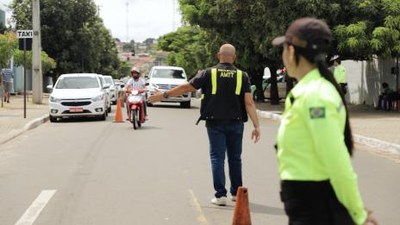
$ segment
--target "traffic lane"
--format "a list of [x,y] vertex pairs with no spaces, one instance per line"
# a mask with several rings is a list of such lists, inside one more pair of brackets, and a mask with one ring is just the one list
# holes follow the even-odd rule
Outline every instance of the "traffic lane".
[[[88,164],[83,160],[89,158],[89,154],[96,154],[99,148],[96,146],[102,141],[106,127],[110,124],[111,118],[107,122],[103,122],[88,120],[80,120],[79,122],[55,123],[47,123],[33,130],[27,131],[20,136],[0,146],[0,184],[1,182],[0,194],[2,201],[0,201],[0,221],[5,224],[14,224],[26,209],[39,194],[42,190],[55,189],[59,189],[71,175],[70,174],[78,171],[83,164]],[[94,151],[86,151],[91,148]]]
[[[133,130],[129,124],[106,123],[102,126],[95,123],[89,123],[83,124],[88,130],[82,129],[82,123],[58,123],[54,124],[47,124],[26,136],[28,141],[20,140],[7,148],[11,151],[21,154],[14,163],[9,161],[16,168],[14,173],[24,178],[13,176],[14,180],[18,180],[25,187],[40,186],[28,196],[20,198],[22,202],[16,203],[27,207],[41,190],[51,188],[56,189],[57,193],[50,202],[38,219],[37,224],[131,224],[137,220],[136,224],[185,224],[189,221],[195,220],[196,216],[190,208],[191,203],[188,189],[180,190],[179,186],[173,183],[179,173],[171,168],[167,168],[157,161],[163,161],[167,158],[161,154],[158,158],[155,151],[146,151],[153,147],[152,142],[143,138],[150,135],[146,132],[140,133]],[[51,138],[50,144],[37,145],[34,156],[20,150],[33,143],[44,143],[47,138]],[[41,180],[37,178],[45,174],[50,169],[54,176],[47,175],[45,179]],[[67,143],[54,153],[54,144]],[[24,176],[25,168],[20,170],[22,166],[35,169]],[[10,225],[17,220],[10,217],[16,217],[7,214],[11,219]],[[23,214],[24,210],[16,208],[17,213]],[[141,130],[142,131],[155,129],[150,126]],[[53,165],[44,165],[46,161],[51,161]],[[170,219],[171,215],[179,215],[174,219]],[[15,194],[5,193],[7,197]],[[158,149],[165,152],[164,148]],[[56,137],[51,135],[57,133]],[[38,137],[36,142],[34,136]],[[45,159],[44,155],[50,159]]]
[[[63,157],[65,165],[60,164],[55,157],[50,161],[62,168],[67,168],[72,165],[79,165],[60,172],[53,171],[54,165],[50,169],[59,177],[64,177],[59,182],[48,176],[53,181],[51,187],[57,190],[56,194],[46,207],[38,219],[39,224],[70,224],[74,224],[89,221],[95,224],[109,224],[117,220],[119,224],[131,224],[136,221],[141,224],[217,224],[230,224],[234,207],[214,207],[209,202],[213,193],[206,135],[203,122],[199,127],[194,125],[198,115],[197,108],[184,110],[166,106],[166,110],[156,110],[152,114],[154,123],[147,123],[139,130],[133,131],[129,123],[113,124],[115,130],[107,126],[110,134],[116,134],[118,138],[114,141],[121,144],[122,150],[113,146],[113,151],[100,150],[101,142],[93,147],[82,146],[78,152],[85,153],[77,156],[71,154],[67,157]],[[58,149],[61,154],[72,151],[73,145],[69,144],[79,141],[73,134],[83,135],[91,132],[91,129],[87,130],[80,129],[81,123],[55,123],[68,128],[65,136],[58,128],[42,134],[47,138],[51,138],[55,143],[61,142],[52,136],[55,132],[58,136],[67,137],[65,149]],[[140,151],[138,155],[134,150],[142,149],[133,145],[135,140],[140,140],[141,134],[151,138],[149,142],[144,138],[142,143],[146,143],[143,149],[150,149],[153,151]],[[33,193],[22,205],[27,207],[35,197]],[[107,136],[91,133],[104,143]],[[137,182],[131,185],[127,177],[133,177]],[[251,206],[260,209],[260,205],[251,202]],[[106,158],[102,154],[117,153]],[[250,133],[246,134],[245,142],[250,139]],[[49,189],[49,185],[44,185],[43,189]],[[134,153],[134,157],[129,157],[129,153]],[[36,147],[41,150],[49,147]],[[38,175],[30,174],[31,179]],[[40,192],[41,188],[37,188],[36,194]],[[85,123],[86,128],[92,123]],[[94,126],[97,131],[102,130]],[[131,168],[132,164],[138,168]],[[152,172],[150,176],[146,171]],[[39,156],[39,150],[35,153]],[[113,161],[119,161],[116,165]],[[43,174],[42,171],[35,174]],[[155,163],[146,164],[150,161]],[[35,168],[38,166],[29,166]]]
[[[186,224],[190,221],[194,221],[202,215],[194,203],[196,198],[188,188],[181,184],[180,175],[189,173],[186,167],[190,167],[185,158],[192,155],[189,151],[184,151],[188,156],[173,153],[177,146],[171,146],[167,143],[185,144],[183,140],[189,140],[196,133],[182,132],[186,135],[171,136],[172,132],[165,132],[165,127],[172,127],[173,132],[176,128],[178,119],[172,117],[180,114],[181,109],[168,109],[165,119],[166,123],[161,126],[149,124],[136,132],[131,127],[129,123],[118,124],[97,122],[66,122],[46,124],[22,136],[10,143],[4,148],[4,152],[18,154],[14,159],[6,162],[13,170],[11,179],[2,183],[12,184],[8,187],[9,193],[3,189],[3,195],[11,197],[5,201],[9,211],[3,221],[10,220],[10,224],[16,221],[18,215],[22,215],[25,209],[42,190],[53,189],[57,191],[38,219],[38,224],[78,224],[84,221],[90,221],[94,224],[109,224],[118,220],[118,224],[132,224],[132,220],[142,224],[157,224],[161,223],[180,224]],[[22,189],[20,193],[13,193],[15,186],[28,188],[28,190]],[[155,138],[168,134],[164,143]],[[193,127],[192,121],[189,116],[188,124]],[[151,135],[150,131],[155,131],[156,135]],[[162,130],[161,134],[157,136],[157,132]],[[17,200],[12,196],[20,196]],[[149,141],[144,137],[151,137]],[[154,145],[154,141],[161,145]],[[175,165],[182,165],[177,169]],[[32,150],[27,153],[26,149]],[[149,149],[154,151],[145,151]]]
[[[166,106],[150,108],[150,120],[140,129],[134,132],[129,123],[115,124],[111,123],[110,133],[120,138],[111,139],[119,143],[121,147],[112,146],[112,150],[99,150],[98,157],[92,152],[92,157],[80,155],[78,160],[71,156],[63,158],[71,158],[64,167],[60,161],[49,167],[53,174],[63,178],[57,182],[52,178],[53,182],[46,181],[38,182],[34,175],[30,174],[25,177],[36,181],[26,181],[29,185],[19,181],[22,187],[51,183],[32,192],[28,199],[13,197],[9,202],[16,202],[22,206],[19,215],[23,213],[22,207],[27,207],[42,189],[56,187],[58,191],[38,219],[38,224],[81,224],[84,220],[95,224],[117,224],[130,224],[134,223],[151,224],[230,224],[233,216],[233,205],[230,201],[227,207],[212,206],[209,202],[213,193],[209,160],[207,139],[203,121],[199,126],[193,125],[198,115],[198,109],[181,109]],[[262,138],[259,144],[254,144],[250,141],[251,123],[246,124],[244,140],[243,167],[244,185],[248,187],[252,220],[254,224],[285,224],[286,219],[278,197],[279,183],[277,176],[275,152],[273,148],[277,123],[262,119]],[[376,168],[382,168],[381,163],[392,169],[377,170],[382,173],[387,172],[386,177],[392,177],[390,172],[399,168],[394,164],[363,151],[357,151],[354,161],[357,170],[359,160],[363,161],[361,155],[365,155],[367,162],[378,158]],[[367,190],[366,202],[381,217],[396,218],[397,214],[384,210],[387,205],[376,207],[375,201],[371,201]],[[80,162],[80,169],[75,169],[74,174],[61,175],[56,170],[58,166],[67,168]],[[90,129],[82,130],[80,126],[72,126],[68,123],[73,129],[72,134],[78,130],[82,133],[97,134]],[[386,190],[384,180],[377,188],[375,182],[368,186],[373,188],[374,198],[377,189]],[[135,138],[143,136],[143,147],[133,145]],[[391,204],[392,209],[398,208],[396,197]],[[380,192],[377,196],[384,201],[393,197],[382,196]],[[42,135],[49,137],[58,131],[53,130]],[[4,163],[11,165],[11,161],[3,160],[0,165],[2,168]],[[33,166],[41,176],[49,171],[41,171]],[[65,151],[74,152],[69,144]],[[81,158],[93,159],[92,168],[89,161]],[[40,156],[39,151],[35,149],[34,156]],[[18,153],[9,149],[1,152]],[[397,191],[391,190],[386,195],[392,195]],[[17,145],[22,140],[18,139],[12,145]],[[364,176],[360,174],[360,187]],[[375,173],[368,172],[367,179]],[[29,139],[31,133],[21,139]],[[22,190],[23,194],[28,195],[26,190]],[[84,152],[92,150],[80,150],[77,152]],[[144,147],[152,151],[143,151]],[[361,171],[367,170],[361,165]],[[0,176],[2,185],[4,176]],[[67,140],[75,139],[74,135]],[[102,140],[106,136],[99,135]],[[86,128],[89,123],[83,123]],[[2,196],[11,196],[3,193]],[[96,131],[101,130],[95,126]],[[76,125],[81,123],[70,123]]]
[[[282,203],[279,198],[279,180],[277,174],[277,168],[274,145],[275,141],[275,135],[278,123],[270,120],[261,120],[261,138],[258,143],[254,143],[251,139],[252,125],[250,121],[245,125],[245,130],[243,140],[242,167],[243,173],[243,185],[248,189],[249,203],[251,214],[251,219],[253,224],[287,224],[287,219],[284,212]],[[198,201],[209,224],[215,224],[219,225],[232,224],[235,203],[231,202],[228,195],[227,207],[220,207],[212,205],[210,201],[213,196],[214,192],[212,181],[208,148],[208,141],[204,122],[200,122],[199,128],[202,135],[195,143],[203,153],[200,166],[192,172],[196,179],[192,179],[192,191],[196,194]],[[226,187],[229,193],[229,184],[227,163],[225,167],[226,175]],[[193,159],[193,163],[196,163],[196,159]],[[203,180],[198,178],[204,177]]]

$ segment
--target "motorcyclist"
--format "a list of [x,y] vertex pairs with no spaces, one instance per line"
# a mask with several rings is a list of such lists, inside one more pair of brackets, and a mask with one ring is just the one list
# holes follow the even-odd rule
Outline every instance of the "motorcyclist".
[[[126,106],[127,112],[127,120],[130,120],[131,116],[129,107],[128,96],[133,89],[145,90],[146,86],[146,84],[145,79],[141,77],[141,75],[140,70],[136,67],[132,67],[131,71],[131,76],[132,76],[127,82],[124,88],[125,94],[126,92],[125,99]],[[147,111],[146,96],[147,95],[143,94],[143,101],[145,118],[147,121]]]

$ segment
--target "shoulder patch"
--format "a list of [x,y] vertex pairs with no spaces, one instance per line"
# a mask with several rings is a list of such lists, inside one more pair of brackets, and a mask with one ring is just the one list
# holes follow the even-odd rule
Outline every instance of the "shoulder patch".
[[325,118],[325,107],[311,107],[309,108],[310,118],[313,119]]

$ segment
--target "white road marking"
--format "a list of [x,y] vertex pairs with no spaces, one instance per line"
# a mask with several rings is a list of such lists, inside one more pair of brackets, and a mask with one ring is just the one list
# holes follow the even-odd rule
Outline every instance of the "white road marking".
[[17,225],[32,225],[38,217],[39,215],[50,200],[52,197],[56,192],[56,190],[43,190],[30,206],[25,212],[21,218],[14,224]]
[[205,217],[200,205],[193,191],[194,190],[189,189],[189,191],[191,195],[192,202],[194,205],[199,214],[199,216],[197,218],[198,222],[202,225],[209,225],[209,224],[206,218]]

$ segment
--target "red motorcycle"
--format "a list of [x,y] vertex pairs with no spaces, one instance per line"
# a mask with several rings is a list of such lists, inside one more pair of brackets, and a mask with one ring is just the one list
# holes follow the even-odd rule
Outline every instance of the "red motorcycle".
[[144,110],[145,89],[131,89],[133,90],[128,91],[129,94],[127,98],[128,102],[128,110],[130,110],[130,116],[129,120],[133,125],[133,127],[135,130],[140,127],[145,121],[145,108]]

